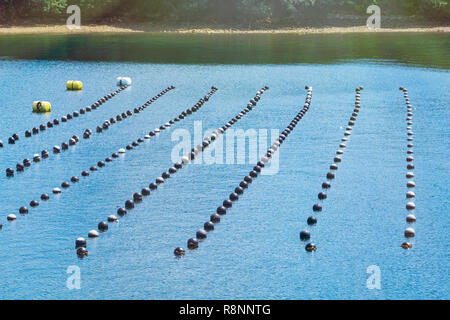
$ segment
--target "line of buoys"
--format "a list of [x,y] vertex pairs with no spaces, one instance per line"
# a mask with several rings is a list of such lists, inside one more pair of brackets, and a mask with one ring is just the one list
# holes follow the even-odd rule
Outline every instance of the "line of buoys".
[[[182,157],[181,161],[176,163],[165,172],[162,173],[161,176],[156,178],[154,182],[150,183],[149,188],[142,188],[142,193],[135,193],[133,196],[134,200],[127,200],[125,203],[125,209],[121,208],[122,211],[127,211],[125,210],[134,208],[135,203],[142,201],[142,195],[148,196],[152,190],[157,190],[158,185],[162,184],[181,168],[185,165],[188,165],[195,157],[199,152],[203,152],[216,138],[244,116],[248,112],[252,110],[261,97],[261,96],[268,87],[265,87],[258,91],[254,98],[249,101],[252,102],[237,115],[225,125],[212,133],[211,136],[204,139],[202,144],[193,149],[186,155]],[[197,111],[199,107],[186,113],[187,114]],[[231,206],[231,201],[227,202],[223,205],[227,206]],[[209,96],[207,96],[208,100]]]
[[[331,181],[335,178],[336,172],[338,169],[338,163],[341,163],[344,150],[347,146],[347,142],[353,131],[354,126],[360,109],[360,91],[363,90],[363,86],[355,89],[356,93],[355,100],[355,107],[353,111],[350,119],[344,133],[344,137],[342,138],[340,143],[339,148],[336,152],[337,156],[333,158],[333,162],[330,166],[330,171],[326,175],[327,181],[322,182],[322,191],[318,193],[318,198],[319,202],[312,205],[313,212],[322,212],[322,202],[327,199],[327,195],[326,191],[331,188]],[[311,232],[307,229],[302,229],[299,236],[302,242],[309,241],[311,237]],[[313,252],[317,250],[316,244],[312,242],[307,242],[304,249],[308,252]],[[317,224],[317,219],[314,215],[307,217],[307,222],[308,226],[313,226]]]
[[[30,130],[26,130],[24,134],[26,138],[37,134],[41,131],[45,131],[47,128],[51,128],[60,124],[60,122],[66,122],[74,117],[78,117],[79,114],[85,114],[85,112],[89,112],[98,108],[105,102],[115,96],[126,88],[128,86],[124,86],[111,93],[104,96],[90,106],[80,109],[80,112],[75,111],[71,114],[61,117],[60,120],[56,118],[51,121],[48,121],[46,125],[44,124],[39,125],[39,127],[35,127]],[[51,108],[50,104],[43,103],[42,101],[35,101],[33,104],[33,112],[49,112]],[[8,139],[8,144],[15,144],[19,139],[19,134],[15,133],[10,137]],[[0,139],[0,148],[3,147],[3,143]],[[44,111],[38,111],[42,109]]]
[[[219,223],[222,215],[224,215],[233,207],[233,202],[238,201],[239,198],[249,186],[258,176],[264,167],[271,159],[274,154],[289,135],[294,129],[298,123],[308,111],[310,106],[312,95],[312,87],[306,86],[307,92],[307,96],[303,107],[291,121],[290,123],[275,141],[269,148],[264,156],[263,155],[258,163],[240,183],[229,196],[229,197],[222,202],[222,205],[217,208],[215,213],[210,216],[210,221],[205,222],[204,228],[197,231],[195,237],[188,239],[187,244],[188,249],[196,249],[199,244],[199,239],[202,240],[206,238],[208,232],[214,230],[214,224]],[[180,256],[184,254],[185,250],[178,246],[174,251],[174,256]],[[251,99],[251,105],[255,106],[263,90],[259,92],[258,99]],[[225,126],[219,130],[220,135],[228,128]],[[269,89],[266,87],[262,89]]]
[[[61,146],[54,146],[52,151],[56,154],[61,153],[61,150],[65,151],[69,149],[69,146],[74,146],[81,140],[77,135],[73,135],[68,141],[68,143],[62,142]],[[171,90],[175,89],[174,85],[163,90],[140,107],[135,109],[144,110],[148,106],[158,99]],[[103,123],[103,128],[108,128],[111,124],[115,123],[114,117]],[[92,134],[92,129],[86,129],[83,133],[83,138],[88,139]],[[10,168],[6,168],[6,173],[7,177],[14,177],[14,169]],[[22,166],[22,163],[16,163],[16,171],[23,171],[23,167],[25,166],[25,162]],[[42,158],[48,158],[50,153],[46,150],[42,150],[41,155],[42,153]],[[33,157],[33,162],[39,162],[40,160],[39,155]],[[97,132],[101,132],[102,128],[97,126]],[[95,171],[94,169],[90,171]],[[17,136],[17,140],[19,139]]]
[[82,90],[83,85],[81,81],[72,80],[68,80],[70,81],[67,81],[66,86],[67,90]]
[[[414,147],[413,140],[413,133],[412,129],[413,121],[413,108],[411,104],[408,96],[408,92],[406,88],[400,87],[399,90],[403,92],[407,109],[406,111],[407,115],[406,122],[407,149],[406,153],[407,155],[406,159],[407,169],[406,177],[407,181],[407,188],[406,197],[407,201],[406,206],[407,213],[406,220],[407,224],[411,225],[416,222],[416,217],[414,213],[416,206],[414,202],[415,194],[413,190],[411,190],[415,188],[415,182],[412,180],[415,176],[413,171],[415,167],[414,164],[414,158],[412,155],[414,154],[413,147]],[[404,235],[407,239],[415,237],[415,230],[411,227],[407,227],[404,232]],[[406,241],[401,244],[401,248],[407,249],[411,249],[413,246],[412,242]]]
[[[165,179],[162,177],[158,177],[155,182],[150,184],[148,188],[144,188],[141,192],[137,192],[133,194],[133,200],[129,199],[125,201],[125,208],[119,208],[117,211],[118,216],[122,217],[127,214],[127,210],[133,209],[137,203],[139,203],[143,200],[143,196],[147,196],[150,194],[151,190],[155,190],[159,184],[164,183]],[[211,91],[198,101],[192,108],[186,110],[190,110],[190,112],[184,111],[178,116],[174,118],[173,123],[178,122],[183,119],[188,115],[192,114],[200,109],[210,98],[218,89],[212,85]],[[128,146],[131,148],[120,148],[119,153],[126,152],[125,149],[133,150],[137,146],[145,141],[143,138],[139,138]],[[98,237],[99,235],[96,230],[91,230],[88,234],[88,238]],[[105,228],[105,222],[100,222],[98,226],[98,230],[105,232],[109,228]],[[116,158],[119,156],[117,153],[113,153],[111,158],[106,158],[104,162],[111,162],[112,158]],[[109,215],[107,222],[117,222],[119,219],[111,219]],[[167,173],[163,175],[168,179],[171,175]],[[167,124],[172,124],[172,120],[165,125],[160,127],[166,127]]]
[[[53,153],[57,154],[61,152],[61,150],[66,150],[70,147],[68,146],[73,146],[75,145],[80,141],[78,136],[77,135],[73,135],[68,141],[68,143],[64,142],[62,142],[61,146],[57,146],[57,145],[53,147]],[[41,159],[45,159],[49,158],[49,151],[45,149],[43,150],[42,150],[40,155],[38,154],[34,154],[32,158],[33,162],[37,163],[41,161]],[[31,163],[30,159],[26,158],[21,162],[16,163],[16,171],[19,172],[23,172],[25,167],[30,167]],[[6,168],[6,174],[9,178],[10,177],[14,176],[14,169],[10,168]]]
[[187,165],[200,153],[204,151],[207,147],[228,129],[241,119],[256,106],[262,95],[269,87],[265,86],[258,91],[253,99],[251,99],[248,105],[244,108],[234,117],[224,125],[216,130],[212,132],[211,136],[207,137],[203,139],[202,143],[191,149],[192,150],[181,158],[180,162],[176,163],[175,166]]
[[[80,140],[78,136],[74,135],[69,139],[69,143],[62,142],[61,147],[57,146],[53,148],[54,153],[60,153],[61,149],[63,150],[67,150],[69,146],[72,146],[79,142]],[[154,97],[146,103],[145,107],[149,105],[157,99],[162,96],[169,91],[176,88],[174,86],[170,86],[159,93]],[[97,171],[99,166],[101,168],[105,166],[105,162],[107,162],[111,162],[113,160],[109,157],[105,159],[105,161],[98,161],[98,166],[91,166],[90,171]],[[24,159],[23,164],[18,164],[17,168],[23,169],[23,167],[28,167],[31,165],[31,161],[28,159]],[[70,187],[70,183],[64,180],[61,184],[62,189],[66,189]],[[14,176],[14,171],[11,167],[6,170],[7,176]],[[59,194],[62,192],[60,188],[53,188],[53,194]],[[40,196],[42,200],[49,200],[49,194],[44,194]],[[70,179],[72,183],[76,183],[79,181],[78,177],[74,176]],[[43,158],[48,158],[48,151],[44,150],[41,153]],[[40,157],[37,153],[33,158],[34,162],[40,161]],[[80,174],[84,177],[89,176],[89,171],[84,171]],[[92,134],[92,130],[86,128],[85,133]],[[210,95],[206,95],[205,99],[201,99],[202,103],[208,99]],[[119,156],[115,153],[113,153],[111,158],[116,158]],[[35,205],[29,204],[32,208],[36,207],[40,204]],[[143,139],[137,139],[143,142]]]
[[[142,106],[134,108],[133,111],[129,110],[129,109],[123,112],[118,114],[114,117],[112,117],[108,120],[106,120],[100,125],[96,127],[96,132],[101,133],[105,130],[109,129],[109,127],[116,123],[121,121],[132,116],[133,114],[137,114],[144,110],[158,99],[165,95],[167,93],[175,88],[173,85],[163,90],[155,96],[145,102]],[[86,139],[90,137],[90,135],[84,135],[82,136]],[[132,145],[137,147],[137,142],[133,142]],[[125,153],[124,151],[120,153]],[[139,138],[143,141],[143,139]]]

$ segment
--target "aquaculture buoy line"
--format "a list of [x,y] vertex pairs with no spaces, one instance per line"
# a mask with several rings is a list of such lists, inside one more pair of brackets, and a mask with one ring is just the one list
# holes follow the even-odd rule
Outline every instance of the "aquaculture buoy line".
[[[133,209],[137,203],[142,202],[144,196],[149,196],[151,192],[157,190],[158,186],[163,183],[179,170],[190,163],[199,152],[203,152],[208,146],[214,142],[217,138],[254,108],[264,92],[270,88],[266,86],[257,92],[254,98],[250,100],[250,102],[242,111],[223,126],[216,131],[213,131],[210,137],[204,138],[203,142],[193,149],[186,155],[182,157],[180,162],[177,162],[160,176],[155,179],[155,181],[150,183],[148,187],[144,187],[140,192],[135,192],[132,199],[125,200],[124,207],[120,207],[117,211],[118,216],[121,217],[127,214],[127,210]],[[108,230],[108,224],[103,221],[98,224],[98,230],[103,232]],[[95,230],[91,230],[88,234],[88,237],[98,237],[99,233]],[[117,222],[118,218],[114,215],[110,215],[107,219],[108,222]]]
[[[196,233],[196,236],[187,240],[187,247],[190,249],[198,249],[199,241],[207,238],[207,232],[214,230],[214,225],[220,222],[221,218],[220,215],[225,215],[230,208],[232,208],[233,202],[237,201],[244,193],[244,192],[263,169],[266,164],[270,161],[272,157],[284,141],[293,130],[309,109],[312,97],[312,87],[306,86],[307,94],[304,105],[300,112],[292,119],[290,123],[270,147],[254,168],[244,178],[229,196],[229,198],[224,200],[221,206],[216,209],[216,213],[214,213],[210,216],[210,220],[204,223],[203,229],[199,229]],[[185,254],[185,249],[181,247],[174,248],[174,256],[181,256]]]
[[[175,122],[181,121],[183,119],[187,116],[199,110],[203,105],[218,89],[213,86],[210,91],[205,97],[200,99],[193,107],[182,112],[179,116],[174,118]],[[106,163],[111,162],[115,159],[119,157],[118,153],[114,152],[110,157],[105,158],[105,160],[98,161],[97,164],[90,167],[89,170],[84,170],[80,173],[82,177],[88,177],[91,172],[99,171],[97,170],[106,166]],[[53,194],[60,194],[63,192],[60,188],[66,189],[70,187],[70,183],[67,181],[63,181],[61,184],[61,188],[55,187],[52,191]],[[80,257],[88,255],[88,253],[85,247],[76,247],[77,253]],[[128,145],[126,149],[131,150],[145,140],[140,138],[133,142],[132,145]],[[39,206],[39,201],[33,199],[29,204],[31,208],[35,208]],[[19,208],[19,214],[28,214],[28,207],[24,206]],[[47,201],[51,198],[48,193],[43,193],[40,197],[42,201]],[[11,214],[7,216],[7,221],[13,221],[17,219],[16,215]],[[79,182],[78,176],[74,176],[69,179],[74,184]],[[96,232],[95,230],[89,233],[90,237],[95,237]],[[125,149],[120,148],[118,152],[120,153],[124,153]],[[150,139],[150,135],[145,135],[145,139]],[[108,221],[111,222],[111,219],[108,218]]]
[[[144,136],[144,139],[140,138],[123,148],[118,149],[118,153],[125,153],[125,150],[132,150],[146,139],[149,139],[154,136],[162,130],[170,127],[171,125],[184,119],[188,116],[198,111],[210,98],[218,89],[214,86],[212,86],[211,91],[198,101],[192,108],[188,108],[187,110],[182,112],[176,117],[158,128],[155,129]],[[132,196],[134,200],[127,200],[124,206],[128,209],[134,208],[135,203],[142,201],[142,197],[150,194],[150,188],[143,188],[142,193],[136,193]],[[88,255],[86,240],[81,237],[76,239],[75,246],[76,252],[79,257],[84,257]],[[98,229],[101,233],[107,231],[109,227],[107,222],[102,221],[98,225]],[[97,238],[100,233],[96,230],[92,230],[88,232],[88,238]],[[119,221],[115,215],[110,215],[106,220],[111,223]],[[120,216],[124,216],[127,212],[125,208],[119,208],[116,213]],[[111,162],[113,158],[117,158],[118,154],[113,152],[112,156],[105,159],[106,162]],[[157,184],[164,182],[164,178],[163,177],[155,179]],[[149,187],[156,190],[157,185],[153,183]],[[164,175],[166,180],[168,178]]]
[[[413,133],[412,129],[413,121],[413,109],[408,96],[408,92],[406,88],[400,87],[399,90],[403,91],[404,96],[407,109],[407,115],[406,119],[407,125],[406,129],[407,141],[407,148],[406,167],[407,171],[406,176],[407,181],[406,204],[407,215],[406,220],[407,224],[414,224],[416,221],[416,217],[414,213],[416,206],[414,201],[415,197],[415,192],[413,191],[415,187],[414,176],[415,178],[414,170],[415,168],[414,163],[413,150],[414,146],[413,141]],[[415,230],[411,227],[407,227],[404,232],[404,237],[408,239],[415,237]],[[406,241],[401,244],[401,247],[405,249],[409,249],[413,247],[413,243]]]
[[[90,106],[82,108],[78,111],[74,111],[66,116],[62,116],[60,119],[56,118],[52,120],[47,122],[47,124],[42,124],[37,127],[33,127],[32,129],[24,131],[24,136],[28,138],[39,133],[40,131],[44,131],[60,124],[60,122],[66,122],[72,119],[98,108],[104,103],[118,94],[122,91],[128,87],[125,85],[110,93],[104,96],[95,102]],[[10,137],[8,139],[8,144],[14,144],[19,141],[19,136],[16,132]],[[3,143],[0,139],[0,148],[3,147]],[[36,108],[37,110],[39,101],[36,101]]]
[[[326,175],[327,180],[322,183],[322,191],[318,193],[318,198],[319,202],[315,203],[312,207],[313,212],[317,213],[322,211],[322,205],[323,201],[327,198],[327,190],[331,188],[331,182],[335,177],[335,175],[338,169],[338,163],[341,163],[344,150],[347,146],[347,142],[352,133],[352,131],[358,116],[360,108],[360,91],[363,90],[363,86],[355,89],[356,93],[355,100],[355,107],[350,118],[342,139],[338,149],[331,165],[330,166],[330,171]],[[311,237],[311,233],[308,229],[304,229],[300,231],[299,238],[303,242],[309,241]],[[317,245],[313,242],[308,242],[305,246],[305,250],[309,252],[313,252],[317,250]],[[314,226],[317,222],[317,218],[313,215],[307,218],[307,224],[310,226]]]
[[[114,117],[112,117],[108,120],[106,120],[100,125],[96,126],[96,133],[100,133],[107,129],[111,126],[116,123],[124,120],[130,117],[134,114],[138,114],[143,111],[154,102],[168,92],[175,89],[173,85],[163,90],[155,96],[139,107],[134,108],[133,111],[129,109],[123,112],[118,114]],[[91,131],[85,131],[82,137],[86,139],[90,137]]]
[[[157,189],[159,185],[163,183],[184,166],[189,164],[199,152],[203,152],[207,147],[229,128],[255,107],[260,99],[265,90],[270,88],[266,86],[259,90],[253,99],[251,99],[249,104],[242,111],[223,126],[216,131],[212,132],[211,136],[204,138],[203,142],[186,155],[182,157],[180,162],[177,162],[160,176],[155,179],[155,181],[150,183],[148,187],[142,188],[141,192],[135,192],[133,195],[133,200],[129,199],[125,201],[124,207],[120,207],[117,211],[118,216],[122,217],[127,214],[127,210],[133,209],[137,203],[142,202],[144,196],[148,196]],[[102,232],[108,231],[108,224],[103,221],[98,224],[98,230]],[[99,236],[99,234],[97,230],[91,230],[88,234],[88,238],[95,238]],[[114,215],[110,215],[107,219],[108,222],[117,222],[118,218]],[[86,246],[85,245],[81,252],[77,252],[77,254],[83,256],[87,254]],[[218,88],[213,87],[212,95]],[[192,112],[196,112],[195,108]],[[208,96],[206,100],[210,98]],[[187,114],[191,114],[188,111]]]
[[[114,152],[111,156],[97,162],[97,164],[90,167],[89,170],[84,170],[80,173],[82,177],[86,177],[90,176],[90,172],[94,172],[101,168],[105,167],[107,163],[111,162],[115,159],[119,157],[119,153],[125,153],[125,149],[121,148],[118,153]],[[203,105],[218,89],[213,86],[211,90],[205,97],[200,99],[188,112],[183,112],[175,119],[179,119],[175,122],[177,122],[183,119],[188,115],[199,110]],[[67,181],[63,181],[60,186],[53,188],[52,193],[55,194],[62,194],[62,189],[60,188],[66,189],[70,187],[70,183]],[[127,146],[126,150],[132,150],[141,143],[145,140],[140,138]],[[35,200],[30,201],[30,207],[35,208],[39,206],[39,201]],[[25,206],[19,208],[19,213],[24,214],[28,214],[28,208]],[[49,194],[43,193],[40,198],[43,201],[48,201],[50,198]],[[80,182],[78,176],[72,176],[70,180],[73,184]],[[16,219],[16,217],[13,213],[7,216],[7,221],[11,221]],[[145,135],[145,139],[150,139],[150,135]]]
[[[31,166],[32,162],[36,163],[41,161],[41,159],[47,159],[50,155],[49,150],[43,149],[40,154],[37,153],[33,155],[32,160],[26,158],[21,162],[16,163],[16,172],[22,172],[26,168]],[[112,124],[116,123],[116,118],[119,122],[128,117],[132,117],[133,113],[131,110],[127,110],[127,111],[117,115],[116,117],[112,117],[104,122],[102,126],[97,126],[97,132],[99,133],[109,128]],[[68,142],[62,142],[60,146],[56,145],[53,148],[53,154],[59,154],[61,150],[65,151],[69,149],[69,146],[73,146],[80,142],[80,138],[76,135],[72,135],[68,140]],[[144,104],[138,108],[134,108],[134,114],[136,114],[143,110],[171,90],[175,89],[175,86],[170,86],[159,93]],[[82,136],[85,140],[91,137],[92,131],[91,129],[85,129]],[[14,168],[6,168],[6,177],[14,177]]]

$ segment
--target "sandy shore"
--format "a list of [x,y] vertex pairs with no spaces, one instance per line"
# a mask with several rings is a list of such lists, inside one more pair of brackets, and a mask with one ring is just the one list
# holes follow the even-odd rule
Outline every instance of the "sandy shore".
[[366,26],[348,27],[301,28],[273,29],[248,30],[234,29],[220,29],[198,28],[186,29],[145,27],[139,26],[128,26],[128,27],[108,25],[90,25],[82,26],[80,29],[70,30],[64,25],[39,25],[35,26],[0,26],[0,34],[75,34],[98,33],[167,33],[190,34],[194,33],[203,34],[259,34],[266,33],[289,34],[318,34],[361,33],[398,32],[450,32],[450,27],[446,26],[438,27],[391,28],[383,28],[376,30],[370,30]]

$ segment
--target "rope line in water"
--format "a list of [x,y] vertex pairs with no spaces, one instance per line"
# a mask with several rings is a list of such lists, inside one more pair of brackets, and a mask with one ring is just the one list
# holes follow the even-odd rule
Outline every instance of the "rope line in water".
[[[183,111],[179,116],[173,120],[179,121],[185,118],[184,114],[188,115],[193,113],[197,111],[209,98],[218,88],[212,87],[212,89],[204,98],[200,99],[198,103],[192,108],[190,108],[188,113]],[[88,172],[87,170],[81,172],[82,177],[87,177],[90,175],[89,171],[93,172],[98,170],[98,168],[103,168],[108,162],[112,162],[114,158],[118,158],[119,154],[114,152],[111,156],[106,158],[105,161],[98,161],[96,165],[90,167]],[[127,147],[128,150],[132,150],[136,146],[145,141],[141,138],[140,138],[132,143],[133,146],[129,145]],[[35,208],[39,206],[39,202],[37,200],[33,200],[29,203],[31,208]],[[28,208],[25,206],[19,208],[19,213],[24,214],[28,214]],[[64,180],[61,184],[62,189],[66,189],[70,187],[70,183]],[[52,191],[53,194],[61,194],[62,190],[58,187],[54,187]],[[41,200],[48,201],[51,197],[45,193],[41,195]],[[7,220],[10,221],[16,220],[16,216],[13,214],[7,215]],[[72,176],[71,181],[73,183],[79,182],[79,178],[76,176]],[[126,149],[119,149],[119,153],[124,153]],[[143,138],[150,139],[150,135],[147,135]]]
[[[60,124],[60,122],[67,122],[67,121],[77,117],[81,114],[85,114],[86,112],[90,112],[100,107],[104,103],[118,94],[126,88],[127,88],[127,84],[101,98],[91,105],[85,108],[81,108],[79,112],[74,110],[72,114],[68,113],[67,116],[62,116],[60,120],[56,118],[51,121],[48,121],[46,125],[42,123],[39,127],[35,127],[30,130],[26,130],[24,134],[25,137],[30,137],[37,134],[41,131],[45,131],[48,128],[52,128],[55,126]],[[8,144],[12,145],[13,144],[20,140],[19,134],[15,133],[10,137],[8,139]],[[37,108],[39,110],[41,106],[41,102],[38,102]],[[0,139],[0,148],[3,147],[3,143]]]
[[[406,197],[407,201],[406,205],[406,209],[408,213],[405,221],[409,224],[414,224],[416,221],[416,217],[414,213],[416,206],[414,201],[415,197],[415,192],[413,191],[415,187],[415,183],[413,179],[415,176],[414,172],[413,172],[415,168],[414,164],[413,137],[414,134],[412,130],[413,120],[413,109],[408,96],[408,92],[406,88],[400,87],[399,89],[403,91],[406,105],[407,109],[407,115],[406,119],[407,125],[406,129],[407,137],[407,155],[406,160],[407,166],[407,171],[406,176],[407,182],[406,186],[408,190],[406,193]],[[411,227],[407,227],[404,232],[405,238],[410,239],[415,237],[415,230]],[[413,247],[413,243],[406,241],[401,244],[401,247],[405,249],[409,249]]]
[[[212,132],[211,136],[203,139],[203,142],[194,148],[186,155],[181,158],[180,162],[177,162],[160,176],[155,179],[155,181],[150,183],[148,187],[143,188],[140,192],[133,193],[133,200],[129,199],[125,201],[125,208],[121,207],[117,211],[118,216],[121,217],[127,214],[127,210],[133,209],[137,203],[142,202],[144,196],[149,196],[151,192],[157,190],[158,186],[163,183],[179,170],[190,163],[196,156],[207,148],[221,135],[229,128],[241,119],[256,106],[265,90],[270,89],[266,86],[258,91],[254,98],[249,101],[251,102],[234,117],[223,126],[215,131]],[[83,256],[87,253],[86,246],[86,242],[83,237],[76,240],[76,248],[78,243],[83,243],[84,245],[77,248],[77,254]],[[102,220],[98,225],[98,229],[100,232],[104,232],[108,230],[108,223]],[[88,237],[98,237],[99,234],[97,230],[92,230],[88,233]],[[115,222],[119,219],[114,215],[110,215],[107,219],[108,222]]]
[[[162,90],[162,91],[142,105],[142,106],[134,108],[133,112],[129,109],[125,111],[120,114],[116,115],[116,118],[112,117],[108,120],[105,121],[100,125],[96,127],[96,132],[99,133],[103,132],[103,130],[107,130],[110,126],[125,119],[132,116],[134,112],[134,114],[138,114],[142,111],[143,111],[154,102],[159,98],[166,94],[168,92],[175,89],[174,85]],[[89,138],[89,136],[84,136],[84,138]]]
[[[120,114],[115,117],[117,118],[112,117],[104,122],[102,127],[98,126],[96,131],[99,133],[109,128],[113,124],[117,121],[123,121],[121,120],[133,115],[130,109]],[[68,139],[68,142],[62,142],[60,147],[57,145],[53,147],[53,154],[60,154],[61,150],[65,151],[69,149],[69,146],[75,146],[80,140],[77,135],[73,135],[72,137]],[[171,90],[176,88],[172,86],[163,90],[140,107],[134,109],[134,113],[136,114],[144,110],[148,106],[158,99]],[[16,171],[20,172],[24,171],[24,168],[31,166],[31,161],[29,158],[25,158],[20,164],[20,162],[16,164]],[[40,162],[41,158],[45,159],[49,157],[49,152],[45,149],[41,151],[41,157],[38,153],[33,155],[33,162]],[[6,168],[6,176],[10,178],[14,177],[14,168]],[[86,129],[83,134],[83,139],[88,139],[92,133],[92,130]]]
[[[326,176],[327,180],[322,183],[322,191],[318,195],[319,203],[315,203],[312,208],[314,212],[322,212],[322,203],[327,197],[326,191],[331,187],[331,182],[335,177],[336,172],[338,169],[338,165],[342,160],[342,156],[344,153],[343,149],[345,149],[347,145],[347,142],[352,133],[352,131],[358,116],[360,108],[360,91],[363,90],[363,86],[355,89],[356,93],[355,102],[355,107],[348,123],[346,130],[339,146],[341,148],[336,151],[336,155],[333,160],[333,162],[330,166],[330,170]],[[311,237],[311,233],[307,228],[299,232],[300,241],[304,242],[309,241]],[[313,252],[317,250],[316,244],[312,242],[308,242],[305,246],[305,250],[309,252]],[[310,226],[314,226],[317,222],[317,218],[313,215],[307,218],[307,224]]]
[[[210,216],[210,221],[205,222],[204,227],[196,232],[196,236],[187,240],[187,247],[190,249],[194,249],[198,248],[199,240],[203,240],[207,238],[207,232],[214,230],[214,224],[220,222],[220,215],[225,215],[229,209],[231,209],[233,202],[237,201],[240,196],[244,194],[245,189],[247,189],[254,179],[258,177],[263,168],[271,159],[273,155],[278,149],[287,137],[294,129],[297,124],[303,117],[309,109],[312,96],[312,88],[307,86],[305,87],[308,91],[304,106],[300,112],[292,119],[290,123],[270,147],[264,156],[261,157],[258,163],[240,183],[235,189],[234,192],[229,195],[229,199],[224,200],[221,206],[218,207],[215,213]],[[174,256],[181,256],[185,254],[185,250],[181,247],[174,248]]]
[[[175,122],[179,121],[185,118],[184,114],[190,114],[198,110],[209,98],[218,88],[212,87],[212,89],[203,99],[202,97],[193,108],[189,109],[189,113],[183,111],[178,117],[174,118]],[[105,158],[105,161],[98,161],[96,166],[91,166],[88,171],[86,170],[81,172],[82,177],[87,177],[90,175],[89,171],[93,172],[98,170],[98,168],[103,168],[108,162],[112,162],[114,159],[119,157],[118,153],[114,153],[109,157]],[[30,203],[30,208],[35,208],[39,206],[39,201],[33,199]],[[19,213],[24,214],[28,214],[28,208],[25,206],[19,208]],[[70,187],[70,183],[64,180],[61,184],[62,189],[66,189]],[[50,198],[49,194],[45,193],[40,196],[42,201],[48,201]],[[58,187],[54,187],[52,191],[53,194],[61,194],[62,190]],[[133,142],[132,146],[137,146],[145,140],[140,137],[138,140]],[[70,180],[73,184],[79,182],[78,176],[72,176]],[[16,220],[16,215],[11,214],[7,216],[7,220],[10,221]],[[145,135],[144,139],[150,139],[150,135]],[[119,153],[124,153],[124,149],[119,149]],[[131,145],[129,149],[127,145],[127,150],[132,150],[133,148]]]

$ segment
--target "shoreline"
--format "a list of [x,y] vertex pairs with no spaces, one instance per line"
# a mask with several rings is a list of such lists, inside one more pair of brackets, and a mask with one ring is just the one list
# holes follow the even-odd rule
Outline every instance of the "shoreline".
[[141,33],[188,34],[337,34],[360,33],[382,33],[389,32],[400,33],[405,32],[424,33],[437,32],[446,33],[450,32],[450,26],[420,27],[388,28],[382,28],[375,30],[368,29],[366,26],[340,27],[306,28],[255,29],[255,30],[215,28],[183,28],[132,26],[98,25],[91,25],[81,26],[80,29],[69,30],[66,25],[47,25],[25,26],[0,26],[0,35],[15,35],[38,34],[61,34],[65,35],[72,34],[91,34],[114,33]]

